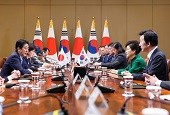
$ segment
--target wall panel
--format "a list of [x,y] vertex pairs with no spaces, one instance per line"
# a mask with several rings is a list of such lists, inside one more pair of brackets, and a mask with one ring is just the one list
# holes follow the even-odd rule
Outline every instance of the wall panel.
[[170,39],[169,35],[170,31],[170,15],[168,15],[170,10],[170,5],[154,5],[153,10],[153,29],[158,33],[159,41],[159,46],[162,50],[163,51],[166,53],[168,59],[169,57],[170,59],[170,49],[169,51],[170,47],[169,49],[170,43]]
[[102,4],[113,5],[118,4],[118,5],[122,4],[126,4],[126,0],[102,0]]
[[126,41],[126,5],[114,5],[110,6],[112,5],[107,6],[109,5],[104,5],[102,9],[102,28],[101,37],[103,32],[104,20],[106,16],[108,18],[108,22],[110,37],[112,42],[118,41],[122,43],[123,45]]
[[25,4],[38,5],[49,5],[50,4],[50,0],[25,0]]
[[152,5],[128,5],[127,8],[127,40],[135,39],[137,38],[137,34],[142,30],[147,29],[152,29]]
[[[97,37],[99,38],[100,35],[99,35],[101,31],[101,22],[100,24],[101,20],[101,6],[96,5],[92,6],[80,6],[78,5],[76,9],[76,20],[79,17],[81,24],[83,36],[85,47],[86,49],[87,47],[87,43],[89,39],[91,25],[92,19],[92,17],[95,17],[96,25]],[[86,13],[86,14],[83,13],[87,12]]]
[[75,1],[77,0],[51,0],[51,4],[54,5],[65,5],[74,4],[75,6]]
[[159,4],[166,5],[170,5],[170,0],[153,0],[153,4]]
[[0,46],[0,56],[8,56],[15,48],[15,41],[20,38],[24,38],[24,6],[20,5],[10,5],[10,7],[7,5],[0,5],[0,12],[1,16],[0,21],[0,41],[1,39]]
[[81,5],[79,4],[87,5],[95,5],[93,4],[98,5],[96,4],[100,5],[101,4],[101,0],[76,0],[76,4],[77,4]]
[[50,18],[50,7],[47,5],[43,6],[45,5],[26,5],[25,10],[25,37],[27,40],[28,38],[31,43],[34,37],[35,28],[37,20],[37,17],[41,18],[40,19],[40,23],[42,34],[43,40],[43,44],[46,45],[46,41],[48,30]]
[[127,4],[135,4],[133,5],[137,4],[140,5],[138,4],[142,5],[141,4],[147,5],[145,4],[152,4],[152,0],[127,0]]
[[0,0],[0,4],[9,4],[7,5],[14,4],[24,4],[24,0]]

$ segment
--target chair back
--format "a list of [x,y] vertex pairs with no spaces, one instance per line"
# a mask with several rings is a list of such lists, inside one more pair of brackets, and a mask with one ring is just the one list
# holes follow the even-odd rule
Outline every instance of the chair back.
[[5,58],[0,57],[0,68],[2,68],[4,63],[5,63],[5,62],[7,58],[3,57]]

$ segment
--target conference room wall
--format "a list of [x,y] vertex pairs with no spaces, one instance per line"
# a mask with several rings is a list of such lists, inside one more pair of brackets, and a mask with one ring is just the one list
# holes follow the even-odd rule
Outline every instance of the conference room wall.
[[[67,17],[67,24],[69,36],[70,44],[70,50],[72,50],[76,28],[76,24],[78,17],[80,18],[85,48],[87,48],[87,44],[89,37],[92,18],[95,16],[97,37],[100,45],[101,38],[103,33],[104,19],[107,18],[109,23],[109,29],[111,41],[120,41],[123,45],[129,40],[138,39],[137,33],[141,30],[149,28],[154,29],[158,33],[159,37],[159,47],[164,51],[168,58],[170,57],[169,44],[169,37],[170,17],[169,13],[170,9],[170,0],[0,0],[0,12],[1,16],[0,21],[0,56],[3,57],[8,56],[14,49],[16,39],[17,40],[20,38],[24,38],[29,41],[32,42],[34,36],[35,26],[38,15],[40,18],[40,20],[44,44],[45,47],[46,45],[49,24],[49,20],[53,19],[54,26],[56,39],[58,48],[61,34],[63,19],[65,17]],[[145,58],[146,54],[141,53]]]

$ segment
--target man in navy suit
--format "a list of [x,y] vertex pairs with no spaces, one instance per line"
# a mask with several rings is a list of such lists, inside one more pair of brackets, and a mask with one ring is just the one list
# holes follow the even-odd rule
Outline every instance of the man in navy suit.
[[12,77],[7,77],[11,75],[12,71],[17,70],[19,70],[21,74],[21,75],[26,74],[30,74],[32,71],[29,69],[24,69],[23,66],[23,57],[25,57],[27,55],[29,46],[28,44],[30,44],[25,40],[21,39],[17,41],[15,45],[15,51],[8,57],[1,70],[1,78],[2,76],[5,80],[6,81],[13,79],[13,77],[11,78]]
[[[143,72],[144,73],[146,73],[150,75],[154,75],[160,80],[166,80],[164,81],[168,80],[168,67],[166,58],[164,54],[158,47],[158,37],[157,33],[151,30],[144,30],[146,31],[142,31],[139,33],[140,37],[140,44],[139,44],[143,52],[147,52],[148,53],[147,57],[149,60],[148,59],[148,64]],[[145,78],[142,73],[140,74],[133,73],[132,76],[133,74],[134,79],[141,80],[145,81]]]

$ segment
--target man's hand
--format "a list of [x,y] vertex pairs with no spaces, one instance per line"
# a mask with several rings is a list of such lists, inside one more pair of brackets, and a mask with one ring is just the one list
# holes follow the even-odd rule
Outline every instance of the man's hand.
[[122,73],[121,71],[121,75],[126,76],[131,76],[132,74],[128,71],[123,71]]
[[118,70],[112,69],[111,68],[110,73],[114,74],[118,74]]
[[143,74],[144,78],[145,76],[145,83],[148,85],[155,85],[155,82],[159,80],[158,79],[155,75],[152,76],[148,74],[144,73]]

